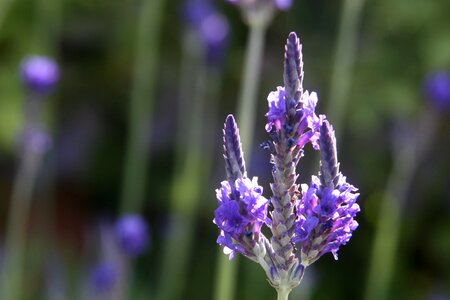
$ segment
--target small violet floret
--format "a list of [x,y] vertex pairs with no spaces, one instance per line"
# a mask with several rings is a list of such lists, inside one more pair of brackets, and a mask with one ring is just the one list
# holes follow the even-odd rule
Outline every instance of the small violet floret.
[[266,132],[270,132],[274,126],[276,130],[280,130],[284,124],[285,120],[286,109],[285,96],[284,87],[277,87],[277,91],[273,91],[269,94],[267,99],[269,104],[269,110],[266,115],[268,119],[268,123],[266,125]]

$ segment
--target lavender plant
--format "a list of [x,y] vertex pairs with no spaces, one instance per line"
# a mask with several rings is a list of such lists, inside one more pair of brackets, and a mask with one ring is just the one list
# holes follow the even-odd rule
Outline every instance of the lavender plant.
[[25,58],[20,65],[20,77],[26,96],[24,111],[24,122],[20,140],[21,151],[18,168],[12,190],[5,239],[5,265],[1,273],[1,280],[0,299],[20,299],[23,294],[23,283],[25,271],[27,220],[31,212],[32,198],[38,173],[46,153],[50,150],[52,142],[50,135],[46,131],[42,117],[43,110],[46,104],[45,100],[51,91],[55,88],[60,76],[59,67],[54,59],[44,56],[33,55]]
[[[346,181],[345,177],[339,171],[334,130],[324,115],[316,115],[315,110],[318,101],[317,94],[303,89],[303,64],[300,41],[294,32],[289,35],[285,48],[284,71],[284,87],[279,87],[268,95],[269,110],[266,115],[268,120],[265,128],[271,138],[260,146],[270,151],[273,181],[271,185],[272,195],[269,200],[263,196],[263,188],[258,184],[257,177],[250,178],[247,174],[238,128],[233,115],[226,117],[223,133],[225,166],[227,178],[216,192],[219,207],[214,212],[214,222],[221,231],[216,242],[224,247],[224,251],[231,259],[238,253],[260,264],[267,276],[269,282],[277,291],[279,299],[287,299],[291,290],[300,284],[306,267],[310,265],[326,253],[331,252],[336,260],[339,247],[347,243],[358,225],[354,218],[360,209],[356,201],[358,196],[357,189]],[[320,171],[318,176],[313,176],[310,184],[296,184],[298,176],[296,167],[304,152],[304,147],[308,144],[320,152]],[[265,226],[270,229],[271,237],[267,238],[261,229]]]

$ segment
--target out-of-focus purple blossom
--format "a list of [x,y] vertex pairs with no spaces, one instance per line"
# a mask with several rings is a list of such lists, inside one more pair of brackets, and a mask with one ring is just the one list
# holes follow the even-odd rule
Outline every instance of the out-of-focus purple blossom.
[[216,196],[219,206],[214,212],[215,217],[213,221],[221,231],[217,242],[221,245],[225,247],[224,251],[230,254],[230,260],[234,257],[235,251],[246,256],[253,256],[251,249],[244,246],[247,242],[243,239],[251,237],[258,237],[263,224],[269,222],[267,215],[267,207],[269,202],[266,198],[262,196],[262,187],[258,185],[256,176],[251,180],[248,178],[238,178],[235,182],[232,188],[227,180],[221,183],[221,188],[216,190]]
[[293,0],[276,0],[274,1],[277,8],[281,10],[288,10],[292,5]]
[[204,49],[207,62],[213,64],[218,63],[223,60],[223,57],[227,46],[229,34],[229,25],[225,16],[216,10],[210,1],[204,0],[187,0],[184,6],[183,16],[186,23],[197,33],[198,37],[202,43]]
[[359,195],[356,188],[346,182],[346,178],[339,173],[336,151],[334,132],[331,126],[325,119],[321,127],[320,134],[321,168],[320,178],[316,176],[312,176],[312,181],[310,185],[302,184],[301,198],[297,205],[297,212],[298,218],[296,222],[295,235],[293,240],[297,245],[300,252],[301,261],[304,266],[308,266],[317,260],[321,256],[326,253],[331,252],[336,260],[338,250],[341,245],[345,245],[350,239],[354,230],[358,227],[358,223],[353,219],[360,210],[356,200]]
[[59,79],[60,72],[57,64],[52,58],[44,56],[39,56],[35,55],[26,57],[22,62],[20,68],[20,74],[21,80],[24,85],[30,92],[37,93],[45,93],[50,91],[54,88],[56,84]]
[[30,128],[23,133],[21,142],[25,148],[30,150],[35,153],[39,154],[43,154],[47,152],[52,146],[52,140],[49,134],[45,131],[41,129],[35,128]]
[[207,60],[210,64],[214,64],[218,63],[222,61],[225,53],[228,42],[229,32],[229,27],[228,22],[224,15],[219,13],[215,13],[206,17],[202,22],[199,29],[199,33],[206,47],[206,56]]
[[182,16],[185,22],[189,25],[194,27],[199,26],[204,18],[211,14],[215,11],[210,1],[204,0],[186,0],[183,6],[182,11]]
[[424,84],[424,91],[425,95],[429,100],[436,108],[441,109],[450,110],[450,73],[443,71],[429,74],[426,78]]
[[90,271],[89,278],[89,282],[92,289],[95,293],[102,294],[111,291],[114,287],[117,281],[117,271],[113,263],[106,262],[102,262],[93,266]]
[[282,10],[288,10],[292,5],[292,0],[228,0],[226,1],[234,5],[238,5],[248,10],[254,10],[263,7],[271,6],[277,9]]
[[148,230],[147,225],[145,221],[140,215],[134,214],[128,214],[123,216],[117,221],[116,228],[116,233],[119,244],[124,253],[132,257],[136,256],[140,254],[145,250],[148,245],[149,241]]

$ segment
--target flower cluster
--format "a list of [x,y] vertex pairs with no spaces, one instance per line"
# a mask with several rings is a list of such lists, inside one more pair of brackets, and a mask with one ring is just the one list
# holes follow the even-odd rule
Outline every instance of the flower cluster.
[[254,245],[253,243],[260,233],[261,228],[264,223],[268,222],[267,215],[267,210],[268,200],[262,196],[262,187],[258,185],[256,176],[251,180],[248,178],[239,178],[234,182],[234,186],[230,186],[228,181],[221,182],[221,188],[216,190],[219,207],[215,212],[215,216],[214,223],[218,226],[221,231],[217,242],[225,247],[225,252],[230,254],[230,259],[237,252],[249,257],[253,256],[252,249]]
[[[218,243],[224,246],[231,259],[235,253],[240,253],[259,263],[265,271],[271,284],[279,291],[288,291],[300,284],[305,268],[330,251],[336,259],[339,247],[347,243],[358,225],[354,218],[360,209],[356,201],[358,196],[356,188],[347,182],[345,177],[340,173],[334,131],[324,115],[316,115],[315,110],[318,100],[317,94],[303,90],[303,65],[300,42],[295,33],[290,33],[285,48],[284,73],[284,87],[280,86],[268,96],[269,109],[265,128],[271,138],[260,145],[270,151],[273,181],[270,186],[273,194],[268,201],[262,194],[262,189],[257,183],[256,178],[250,180],[247,176],[237,126],[232,115],[228,116],[224,128],[224,152],[227,180],[222,182],[221,188],[216,190],[219,207],[215,211],[214,223],[220,228]],[[320,174],[313,176],[310,185],[296,183],[298,176],[296,167],[303,154],[303,149],[309,144],[320,153]],[[269,241],[260,230],[265,224],[273,234]]]
[[355,193],[357,189],[346,182],[346,178],[338,172],[334,134],[330,124],[325,120],[322,124],[320,131],[321,163],[321,171],[320,178],[313,175],[311,185],[302,184],[302,201],[299,201],[296,209],[298,217],[295,225],[296,229],[295,235],[293,241],[297,244],[300,251],[300,257],[303,265],[307,266],[316,261],[319,257],[328,252],[332,253],[336,260],[339,246],[344,245],[348,242],[351,237],[353,231],[357,228],[358,224],[354,219],[355,215],[360,209],[356,201],[359,194]]

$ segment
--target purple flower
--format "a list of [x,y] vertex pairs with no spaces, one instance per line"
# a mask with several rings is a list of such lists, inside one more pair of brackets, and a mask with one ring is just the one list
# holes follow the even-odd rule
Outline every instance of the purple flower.
[[[345,183],[345,177],[342,177],[339,188],[332,190],[325,188],[321,189],[318,177],[313,176],[313,183],[309,186],[305,184],[302,185],[302,198],[297,207],[298,220],[296,223],[296,234],[293,241],[297,243],[301,252],[302,263],[306,266],[312,263],[325,253],[331,252],[337,260],[337,252],[340,246],[346,244],[351,237],[353,231],[358,227],[358,223],[353,219],[360,210],[359,205],[355,202],[359,194],[355,193],[357,189],[350,185]],[[307,201],[307,195],[312,190],[317,196],[316,201]]]
[[292,0],[227,0],[227,3],[228,2],[235,5],[239,5],[244,7],[251,8],[257,7],[263,5],[270,5],[280,10],[286,10],[290,8],[292,4]]
[[296,134],[292,136],[299,148],[303,148],[310,141],[316,151],[319,147],[317,142],[319,137],[319,133],[318,130],[322,122],[323,117],[315,115],[315,108],[317,104],[317,94],[313,91],[310,95],[307,90],[303,94],[295,109],[295,115],[292,119],[288,116],[286,108],[286,96],[284,87],[277,87],[277,91],[273,91],[269,94],[268,98],[269,112],[266,114],[268,121],[265,128],[267,132],[276,132],[279,134],[281,130],[284,130],[286,135],[289,135],[292,130],[296,127]]
[[269,105],[269,110],[266,115],[268,119],[268,123],[266,125],[266,132],[270,132],[274,126],[278,132],[286,122],[286,104],[284,87],[277,86],[277,91],[273,91],[269,93],[267,100]]
[[44,93],[48,92],[52,90],[56,84],[59,78],[59,69],[57,64],[52,58],[44,56],[29,56],[24,59],[21,64],[20,69],[20,76],[22,81],[24,85],[29,91],[37,93]]
[[276,7],[281,10],[288,10],[292,5],[292,0],[274,0]]
[[248,178],[239,178],[234,182],[234,186],[230,186],[228,181],[221,182],[221,188],[216,190],[216,196],[219,206],[214,212],[215,217],[213,221],[221,230],[220,235],[217,241],[220,245],[224,246],[232,259],[236,251],[237,252],[247,256],[252,256],[252,249],[247,247],[251,239],[257,239],[263,224],[268,222],[267,213],[268,200],[262,196],[263,188],[258,185],[256,176],[251,180]]
[[424,83],[424,91],[425,95],[433,105],[440,109],[450,110],[450,73],[443,71],[440,72],[432,73],[427,76]]
[[321,172],[319,177],[313,175],[311,185],[302,184],[301,198],[297,205],[297,218],[293,242],[297,243],[300,253],[302,264],[308,266],[324,254],[330,251],[337,260],[337,252],[340,246],[346,244],[350,239],[354,230],[358,227],[358,223],[353,219],[360,210],[356,200],[359,195],[356,188],[346,182],[346,178],[339,173],[336,151],[335,137],[334,132],[330,124],[325,119],[320,129]]
[[142,253],[148,245],[148,232],[147,225],[144,219],[140,216],[136,214],[128,214],[123,216],[117,221],[116,226],[116,235],[120,246],[123,251],[129,256],[134,257]]
[[116,283],[117,279],[117,271],[114,265],[107,262],[103,262],[93,266],[90,271],[89,278],[90,285],[93,291],[100,294],[106,293],[112,290]]
[[225,16],[217,11],[210,1],[202,0],[187,0],[184,6],[183,11],[184,20],[196,33],[202,44],[204,52],[207,62],[213,64],[221,62],[223,58],[228,40],[229,32],[229,25]]
[[[271,138],[260,145],[270,152],[270,160],[273,180],[270,186],[272,194],[269,202],[262,194],[263,190],[258,184],[255,177],[251,180],[247,178],[237,126],[232,115],[227,116],[224,129],[224,155],[227,178],[215,192],[219,206],[215,212],[214,223],[221,229],[217,242],[224,247],[224,252],[230,255],[230,260],[237,252],[260,264],[264,270],[270,283],[284,299],[288,292],[300,284],[305,268],[314,262],[324,254],[331,252],[337,260],[337,250],[349,241],[358,224],[354,219],[360,209],[356,201],[358,196],[357,189],[346,181],[345,177],[339,172],[335,134],[332,127],[323,115],[316,115],[315,111],[318,100],[317,94],[303,89],[303,65],[300,42],[295,33],[290,33],[285,48],[283,80],[285,84],[269,94],[266,130]],[[314,149],[320,150],[320,169],[319,176],[313,176],[310,184],[298,184],[297,165],[304,154],[303,148],[310,142]],[[270,1],[244,0],[234,0],[236,4],[252,6],[256,11],[261,3],[271,3]],[[261,230],[264,224],[272,232],[269,240]],[[270,201],[270,213],[267,212]]]
[[227,20],[224,15],[216,12],[209,15],[202,20],[198,29],[199,34],[205,46],[206,56],[207,61],[212,64],[218,63],[223,60],[224,55],[228,41],[229,33],[229,25]]
[[284,87],[277,87],[277,90],[270,93],[268,97],[268,102],[269,110],[266,115],[268,119],[266,126],[266,131],[276,136],[276,140],[284,140],[287,144],[288,149],[297,144],[298,149],[302,149],[306,144],[310,142],[316,151],[319,147],[318,142],[319,135],[318,131],[322,122],[323,116],[316,116],[315,111],[318,100],[317,94],[314,92],[303,91],[302,85],[303,75],[303,65],[300,42],[295,33],[291,33],[287,40],[285,55]]

